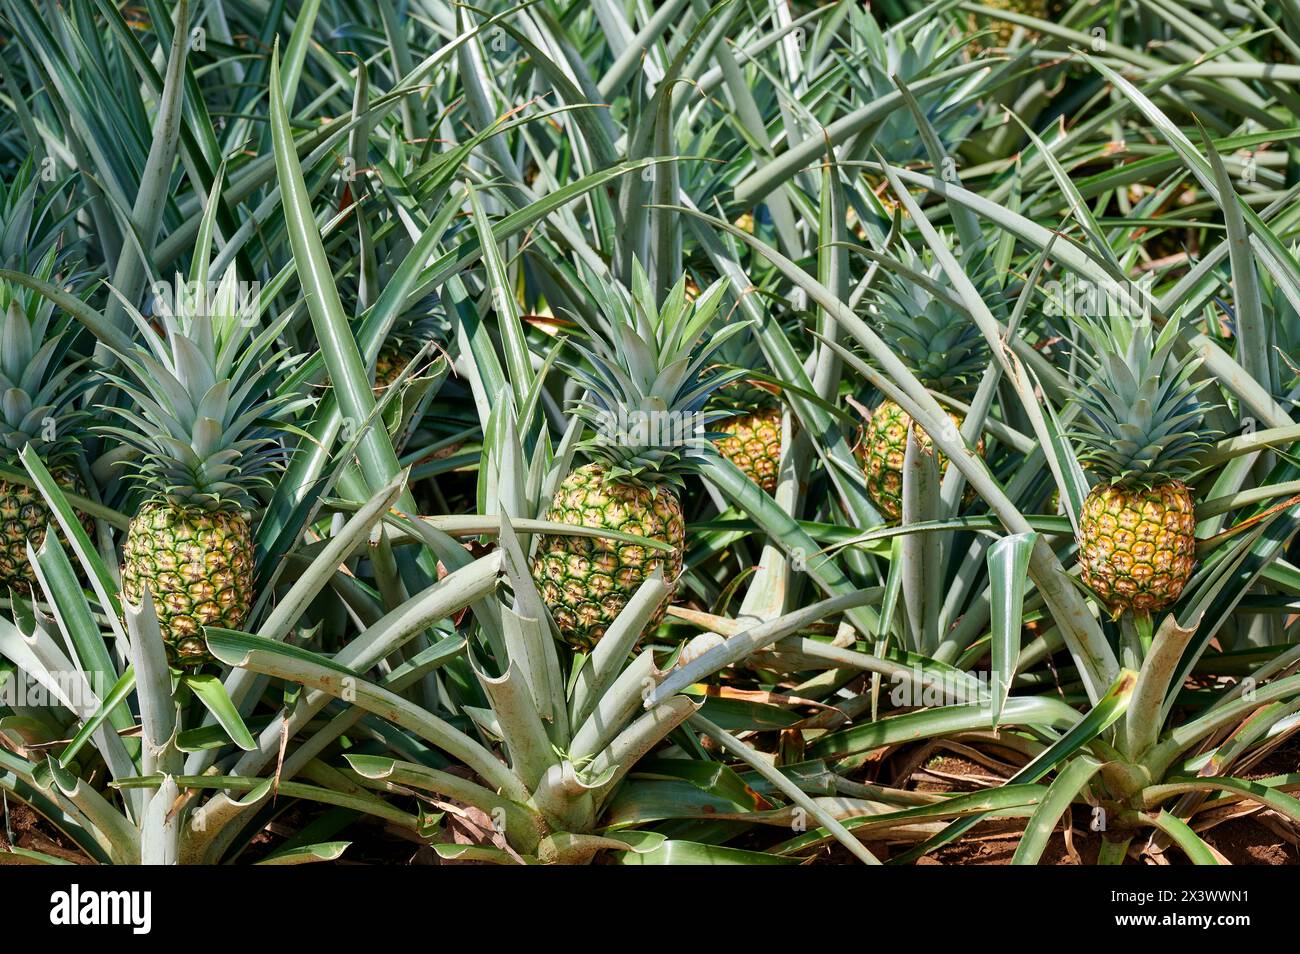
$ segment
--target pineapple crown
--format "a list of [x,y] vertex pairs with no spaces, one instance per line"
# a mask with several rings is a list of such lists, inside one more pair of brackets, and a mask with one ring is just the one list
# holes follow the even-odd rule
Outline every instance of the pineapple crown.
[[208,299],[203,280],[184,286],[178,276],[176,302],[155,294],[157,329],[127,304],[146,345],[118,355],[133,380],[112,373],[105,376],[133,401],[134,408],[106,408],[130,425],[126,428],[108,426],[97,429],[121,440],[141,453],[132,477],[154,495],[176,506],[210,511],[248,509],[254,504],[253,489],[270,485],[270,476],[280,465],[285,453],[278,434],[292,427],[285,420],[308,403],[307,399],[276,393],[288,363],[278,355],[265,356],[285,319],[257,332],[259,303],[242,301],[233,265]]
[[778,407],[780,390],[776,385],[769,384],[752,377],[752,373],[766,368],[766,362],[756,337],[751,328],[726,340],[714,355],[719,362],[707,370],[738,370],[745,373],[745,377],[719,388],[714,394],[709,404],[710,409],[724,410],[733,415],[747,414]]
[[[990,361],[988,345],[978,327],[966,312],[922,284],[891,275],[874,295],[871,308],[878,332],[895,353],[927,388],[956,397],[971,392]],[[937,289],[942,284],[942,272],[938,263],[932,263],[925,273]],[[988,288],[987,274],[985,280],[972,279]]]
[[1079,328],[1089,347],[1077,353],[1087,377],[1076,381],[1075,396],[1081,411],[1073,437],[1079,446],[1079,460],[1102,480],[1114,485],[1151,485],[1167,479],[1181,479],[1196,470],[1202,454],[1218,435],[1204,430],[1204,416],[1213,407],[1197,396],[1199,385],[1191,380],[1201,361],[1179,362],[1173,352],[1178,329],[1176,320],[1169,321],[1157,335],[1149,316],[1137,320],[1113,314],[1108,320],[1079,319]]
[[724,280],[716,281],[693,302],[687,302],[684,275],[657,308],[649,280],[639,263],[634,262],[631,291],[586,269],[586,285],[597,313],[593,323],[574,316],[588,340],[572,345],[586,365],[562,365],[567,373],[587,390],[571,407],[575,414],[597,433],[578,446],[604,467],[612,478],[651,483],[681,484],[681,475],[692,467],[691,458],[707,449],[706,426],[729,413],[703,410],[713,392],[744,375],[744,369],[705,371],[711,357],[726,341],[748,327],[740,322],[709,334],[710,325],[722,301],[726,285]]
[[[89,382],[74,375],[86,359],[71,359],[70,345],[75,335],[69,332],[67,321],[52,329],[53,303],[42,299],[32,300],[13,293],[13,287],[0,282],[0,444],[6,464],[14,465],[18,453],[28,444],[51,466],[75,454],[85,415],[74,407],[73,400]],[[53,249],[36,271],[39,278],[50,279]]]
[[[861,54],[851,62],[851,81],[865,86],[864,99],[871,101],[896,93],[895,75],[909,86],[953,66],[964,46],[962,38],[940,19],[933,19],[917,28],[896,26],[883,32],[867,8],[855,10],[851,21],[864,44]],[[973,107],[972,85],[980,80],[976,77],[919,95],[919,105],[944,142],[951,146],[967,136],[979,119],[979,111]],[[873,141],[881,145],[891,163],[901,164],[925,156],[926,150],[914,118],[908,110],[896,110],[887,117]]]
[[445,343],[449,340],[451,326],[446,315],[441,309],[439,296],[435,293],[429,293],[396,318],[384,341],[383,350],[393,350],[405,356],[413,355],[431,341]]

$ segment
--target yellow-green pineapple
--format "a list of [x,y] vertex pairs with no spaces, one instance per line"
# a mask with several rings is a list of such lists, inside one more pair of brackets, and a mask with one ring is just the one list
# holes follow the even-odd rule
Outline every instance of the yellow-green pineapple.
[[1215,436],[1205,430],[1204,418],[1209,406],[1199,399],[1192,378],[1199,361],[1180,362],[1173,353],[1177,322],[1169,321],[1157,335],[1149,319],[1115,318],[1106,323],[1080,322],[1088,346],[1079,355],[1089,374],[1075,391],[1080,410],[1075,437],[1082,465],[1098,479],[1085,499],[1079,519],[1079,561],[1082,579],[1115,618],[1127,611],[1146,613],[1166,607],[1178,598],[1191,575],[1195,564],[1195,519],[1193,494],[1183,480],[1196,469],[1200,458]]
[[[872,317],[878,333],[925,387],[958,400],[968,400],[989,360],[987,346],[979,330],[970,317],[915,283],[894,279],[876,294]],[[903,466],[909,428],[913,429],[917,442],[925,448],[932,444],[930,437],[895,401],[885,397],[870,413],[860,447],[868,493],[883,517],[892,522],[901,519]],[[939,455],[937,463],[941,474],[947,470],[947,457]],[[964,417],[951,411],[948,415],[959,428]],[[983,439],[977,443],[977,452],[983,453]],[[931,272],[938,278],[936,267]]]
[[[723,415],[713,429],[717,434],[713,442],[720,454],[740,469],[752,481],[769,494],[775,491],[782,448],[782,409],[777,387],[747,376],[717,390],[709,406]],[[754,338],[737,336],[728,340],[718,352],[724,366],[751,373],[764,366],[762,354]]]
[[752,410],[726,418],[718,424],[716,430],[723,435],[713,441],[720,453],[734,464],[769,495],[775,492],[782,446],[782,413],[779,405],[759,405]]
[[[587,284],[598,319],[596,326],[576,318],[588,339],[575,347],[585,361],[563,368],[586,392],[571,408],[596,432],[579,446],[592,462],[573,470],[558,487],[545,519],[575,526],[631,533],[670,544],[668,551],[614,539],[554,534],[541,536],[534,559],[533,576],[563,638],[582,651],[593,647],[644,580],[658,568],[672,587],[681,571],[685,542],[685,522],[678,490],[694,458],[708,447],[704,430],[719,414],[703,410],[713,391],[742,375],[741,371],[703,372],[709,356],[744,325],[731,325],[702,341],[725,292],[725,282],[717,282],[692,303],[686,300],[685,281],[681,280],[657,307],[645,273],[635,265],[631,295],[619,285],[588,273]],[[653,630],[663,616],[663,606],[646,629]]]
[[112,409],[129,426],[101,428],[140,452],[132,475],[144,498],[130,523],[122,555],[122,595],[137,606],[150,591],[172,663],[183,668],[208,662],[203,627],[239,628],[245,621],[254,596],[254,555],[251,512],[257,504],[254,491],[268,484],[283,455],[278,423],[301,404],[276,390],[283,375],[283,362],[264,354],[273,336],[260,334],[253,306],[240,302],[233,266],[212,295],[183,296],[170,308],[166,302],[157,315],[162,331],[134,315],[146,345],[119,356],[130,377],[109,374],[109,379],[130,398],[130,406]]

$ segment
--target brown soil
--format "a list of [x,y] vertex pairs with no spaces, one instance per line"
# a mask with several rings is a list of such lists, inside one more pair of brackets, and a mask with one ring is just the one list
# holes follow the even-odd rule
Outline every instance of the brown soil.
[[[891,750],[869,764],[870,778],[898,788],[927,792],[968,792],[995,786],[1017,769],[1012,755],[993,746],[977,748],[946,740]],[[1245,801],[1197,816],[1192,826],[1229,864],[1275,866],[1300,864],[1300,829],[1254,803]],[[412,842],[410,834],[371,820],[358,820],[334,838],[353,842],[337,865],[480,864],[476,862],[441,860],[430,847]],[[921,865],[1010,865],[1024,827],[1024,819],[1005,819],[982,824],[955,843],[936,850],[917,862]],[[55,856],[81,864],[94,863],[48,821],[21,803],[8,799],[8,829],[13,833],[13,846],[6,840],[6,827],[0,818],[0,852],[14,846]],[[1097,860],[1101,837],[1088,829],[1089,813],[1085,806],[1075,806],[1068,831],[1061,825],[1041,858],[1041,865],[1093,865]],[[490,821],[458,803],[442,802],[426,808],[444,812],[443,840],[451,843],[493,845]],[[249,863],[268,855],[313,819],[312,809],[294,806],[256,836],[241,860]],[[1253,778],[1300,771],[1300,739],[1291,739],[1245,776]],[[1136,840],[1130,848],[1128,864],[1187,864],[1176,848],[1155,856],[1138,854],[1147,844]],[[854,859],[841,847],[833,843],[814,859],[815,864],[853,863]],[[905,851],[915,843],[872,844],[871,849],[883,860]],[[762,851],[762,829],[752,832],[756,842],[743,846]]]
[[[1300,865],[1300,830],[1278,814],[1261,809],[1255,802],[1241,801],[1227,809],[1199,814],[1192,827],[1227,862],[1236,865]],[[887,769],[877,773],[896,787],[929,792],[970,792],[998,784],[1010,771],[999,769],[996,755],[968,750],[974,757],[955,754],[942,741],[909,754],[892,753],[888,767],[899,766],[891,779]],[[979,826],[955,843],[936,850],[917,863],[925,865],[989,865],[1010,864],[1024,827],[1023,820],[998,820]],[[1089,814],[1085,806],[1075,806],[1068,832],[1063,824],[1051,841],[1040,862],[1045,865],[1096,864],[1101,837],[1088,829]],[[1245,777],[1256,778],[1300,771],[1300,739],[1293,739],[1273,752]],[[1134,840],[1127,863],[1186,865],[1186,858],[1174,848],[1156,857],[1138,854],[1146,841]],[[826,861],[849,861],[848,854],[837,847]]]
[[[0,852],[18,848],[39,852],[79,864],[89,864],[94,863],[82,853],[75,844],[44,818],[23,804],[8,798],[6,802],[7,812],[7,826],[4,819],[0,818]],[[8,841],[11,833],[13,842]]]

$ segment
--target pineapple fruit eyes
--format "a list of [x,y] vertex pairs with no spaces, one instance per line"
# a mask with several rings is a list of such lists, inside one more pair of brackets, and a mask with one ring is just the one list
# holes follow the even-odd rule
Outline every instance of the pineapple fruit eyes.
[[[673,587],[681,571],[685,545],[685,529],[679,496],[673,489],[660,487],[653,495],[648,488],[614,479],[600,465],[590,464],[573,471],[562,483],[545,518],[550,521],[632,533],[671,544],[672,552],[591,537],[558,535],[542,536],[532,573],[564,639],[577,649],[587,650],[593,647],[639,587],[658,568]],[[671,593],[643,631],[649,635],[664,615]],[[581,513],[582,520],[570,519],[576,513]]]

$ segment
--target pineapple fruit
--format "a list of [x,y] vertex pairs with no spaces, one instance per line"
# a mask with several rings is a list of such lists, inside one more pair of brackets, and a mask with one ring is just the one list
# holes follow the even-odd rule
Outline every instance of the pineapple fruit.
[[1149,319],[1114,318],[1107,324],[1080,324],[1089,347],[1080,356],[1089,373],[1075,393],[1081,411],[1075,436],[1082,465],[1099,479],[1082,503],[1078,539],[1081,577],[1115,619],[1125,612],[1146,613],[1166,607],[1178,598],[1191,575],[1195,561],[1195,512],[1193,494],[1184,482],[1215,435],[1205,432],[1204,417],[1209,406],[1200,400],[1192,377],[1200,362],[1180,363],[1172,353],[1177,324],[1171,320],[1157,335]]
[[[36,581],[28,556],[28,544],[37,549],[43,544],[46,531],[53,517],[41,494],[34,488],[18,482],[0,479],[0,593],[9,590],[29,590]],[[86,487],[76,470],[69,464],[54,467],[50,474],[64,490],[85,496]],[[89,536],[95,533],[93,518],[78,512],[78,518]]]
[[387,343],[377,356],[375,370],[375,392],[381,393],[393,385],[409,363],[412,357],[403,350],[400,346]]
[[250,337],[257,324],[237,302],[235,273],[232,267],[218,287],[212,302],[195,309],[189,304],[159,313],[162,334],[136,316],[149,345],[119,356],[131,379],[109,374],[110,381],[132,398],[136,409],[112,408],[129,426],[100,428],[138,451],[133,476],[145,499],[130,523],[123,551],[122,586],[125,599],[138,606],[146,589],[151,593],[171,662],[181,668],[208,663],[203,627],[240,628],[252,604],[254,555],[251,514],[257,488],[267,486],[282,456],[277,424],[303,403],[276,390],[283,364],[263,355],[271,336]]
[[[968,398],[988,360],[987,346],[975,323],[948,303],[929,294],[918,285],[895,280],[877,294],[874,304],[875,329],[926,388],[960,399]],[[869,415],[859,447],[868,494],[884,518],[891,523],[900,519],[902,507],[902,475],[908,428],[912,427],[919,445],[930,447],[931,437],[895,402],[886,397]],[[947,469],[948,459],[941,454],[936,462],[942,475]],[[965,418],[951,411],[948,415],[959,428]],[[982,454],[985,447],[981,438],[975,449]]]
[[165,637],[177,661],[187,665],[207,659],[201,636],[205,624],[237,629],[244,621],[251,606],[253,557],[250,517],[243,511],[182,507],[161,499],[144,505],[131,521],[123,552],[123,590],[132,604],[139,604],[146,584],[151,590]]
[[[573,471],[560,483],[545,519],[574,526],[628,532],[670,544],[669,552],[609,538],[543,534],[533,561],[533,576],[564,640],[583,652],[596,644],[642,582],[658,568],[672,588],[681,570],[685,544],[685,521],[678,489],[696,457],[708,444],[702,430],[722,413],[702,410],[714,390],[738,378],[743,371],[702,371],[709,356],[744,325],[730,325],[702,342],[726,288],[720,280],[691,302],[686,301],[685,280],[680,280],[658,307],[639,263],[634,268],[631,296],[622,287],[588,274],[588,283],[599,317],[597,327],[577,319],[589,340],[576,348],[587,365],[563,368],[587,393],[572,408],[596,433],[580,445],[592,462]],[[646,627],[651,632],[662,618],[666,603]]]
[[719,452],[769,495],[775,492],[782,445],[782,415],[779,407],[762,407],[752,412],[727,418],[719,423],[717,430],[724,435],[714,441]]
[[[595,462],[574,470],[559,486],[546,517],[548,521],[626,532],[670,543],[674,549],[669,553],[621,541],[581,537],[545,536],[534,565],[541,592],[562,634],[576,649],[591,649],[643,581],[659,568],[667,581],[674,581],[681,572],[685,543],[685,522],[678,493],[670,488],[612,478],[610,470]],[[653,630],[661,620],[666,606],[661,606],[647,628]]]
[[[902,503],[902,473],[909,426],[913,428],[916,440],[922,448],[931,448],[932,441],[928,433],[918,425],[914,425],[911,417],[894,401],[885,398],[872,412],[867,422],[862,444],[864,471],[868,493],[884,517],[891,522],[900,520]],[[936,463],[941,476],[947,471],[948,459],[942,454],[938,454]],[[959,429],[964,419],[961,415],[949,411],[949,417]],[[983,453],[982,438],[976,449]]]
[[[722,417],[713,429],[718,434],[712,442],[720,454],[740,469],[752,481],[770,495],[775,491],[782,450],[782,413],[778,386],[752,378],[746,378],[720,388],[709,405]],[[764,366],[761,350],[753,336],[737,336],[729,339],[719,350],[720,364],[709,370],[716,370],[723,366],[748,372]]]

